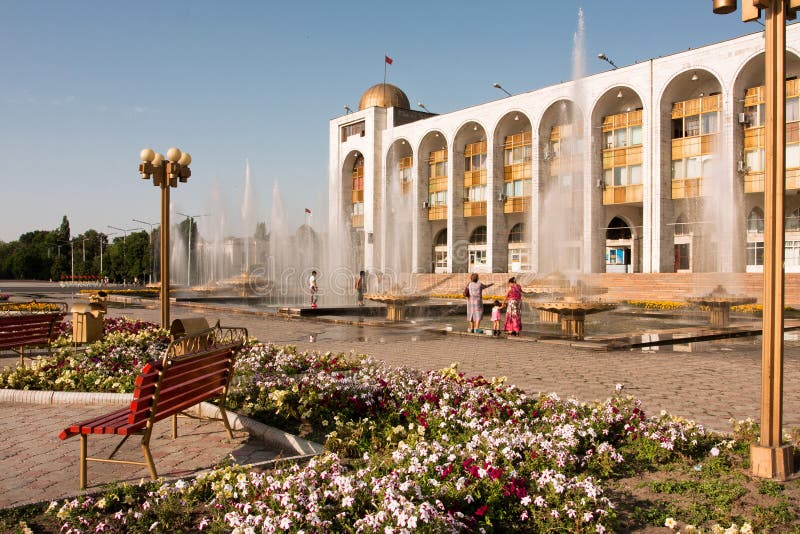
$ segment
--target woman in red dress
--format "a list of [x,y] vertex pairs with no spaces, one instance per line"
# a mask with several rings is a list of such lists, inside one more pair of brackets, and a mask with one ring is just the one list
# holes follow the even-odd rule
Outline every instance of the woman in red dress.
[[521,313],[522,295],[521,286],[516,283],[515,277],[511,277],[508,283],[508,290],[502,306],[506,309],[506,313],[504,327],[504,331],[516,336],[520,333],[522,326]]

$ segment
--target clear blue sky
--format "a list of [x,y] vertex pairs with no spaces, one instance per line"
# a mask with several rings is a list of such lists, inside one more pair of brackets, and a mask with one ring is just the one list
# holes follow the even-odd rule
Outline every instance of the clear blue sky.
[[327,208],[328,119],[343,114],[343,105],[355,108],[363,90],[382,80],[384,52],[394,58],[387,80],[404,89],[413,104],[422,100],[431,111],[442,113],[503,97],[491,84],[496,81],[513,93],[530,91],[571,77],[571,50],[580,6],[585,11],[587,74],[610,68],[595,57],[601,51],[621,66],[761,30],[761,25],[740,23],[739,15],[713,16],[710,0],[616,0],[509,1],[497,4],[473,1],[232,1],[74,1],[0,0],[0,240],[11,241],[27,230],[56,228],[66,213],[75,235],[89,228],[110,232],[106,225],[133,228],[132,217],[157,222],[159,211],[158,189],[137,178],[138,153],[145,146],[164,152],[173,144],[193,154],[192,178],[172,193],[177,210],[193,214],[209,212],[215,182],[233,210],[241,200],[246,162],[249,158],[261,221],[269,219],[273,187],[277,181],[292,228],[303,222],[303,208],[314,209],[314,226],[325,224]]

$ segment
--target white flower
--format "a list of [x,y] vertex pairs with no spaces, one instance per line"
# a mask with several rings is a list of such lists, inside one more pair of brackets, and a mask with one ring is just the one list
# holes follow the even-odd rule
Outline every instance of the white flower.
[[753,530],[751,525],[749,522],[745,522],[741,527],[739,532],[742,534],[752,534]]
[[732,522],[731,526],[726,529],[725,529],[724,533],[727,534],[739,534],[739,529],[737,524],[733,523]]
[[677,522],[674,518],[670,517],[668,517],[665,521],[664,526],[670,529],[670,530],[674,530],[677,526]]
[[687,534],[694,534],[698,532],[698,528],[693,525],[686,525],[684,531]]
[[715,446],[710,450],[710,454],[715,457],[719,456],[720,452],[720,450]]
[[615,388],[616,392],[620,392],[624,389],[624,385],[620,383],[617,383],[615,386]]

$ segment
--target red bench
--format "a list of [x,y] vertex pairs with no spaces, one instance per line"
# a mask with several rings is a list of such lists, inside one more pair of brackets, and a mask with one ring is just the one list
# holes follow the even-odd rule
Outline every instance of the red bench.
[[20,361],[22,364],[25,354],[25,347],[41,346],[50,344],[58,335],[56,327],[64,317],[66,310],[66,305],[61,303],[53,303],[57,308],[57,310],[38,313],[21,313],[11,312],[0,316],[0,350],[6,350],[10,349],[20,354]]
[[[59,438],[64,440],[76,435],[80,436],[80,489],[85,489],[87,480],[87,462],[91,461],[143,465],[147,466],[151,476],[155,481],[157,474],[149,446],[154,423],[172,416],[172,438],[177,438],[177,415],[195,405],[207,400],[216,399],[229,440],[233,438],[224,406],[234,364],[235,354],[247,340],[247,330],[243,328],[222,328],[217,326],[195,335],[202,336],[204,341],[210,340],[201,351],[189,354],[180,354],[180,348],[186,346],[186,339],[171,343],[160,362],[151,362],[145,365],[135,382],[134,399],[128,407],[85,421],[70,425],[59,434]],[[124,437],[108,458],[96,458],[87,456],[88,435],[119,435]],[[141,445],[145,461],[141,462],[112,459],[130,435],[142,435]]]

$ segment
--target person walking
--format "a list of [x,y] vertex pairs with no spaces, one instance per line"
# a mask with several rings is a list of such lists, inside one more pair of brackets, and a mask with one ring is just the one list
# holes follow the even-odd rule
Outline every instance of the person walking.
[[506,311],[504,330],[514,336],[518,336],[522,327],[521,313],[522,295],[521,286],[516,281],[515,277],[511,277],[508,282],[508,290],[503,302],[503,307]]
[[310,295],[311,301],[311,308],[316,310],[317,306],[317,295],[318,289],[316,275],[317,277],[317,271],[313,270],[310,277],[308,282],[309,286]]
[[464,293],[467,300],[467,316],[469,324],[469,333],[476,333],[478,332],[483,313],[483,306],[482,291],[487,288],[492,286],[493,284],[486,285],[479,282],[479,277],[477,273],[471,274],[471,280],[467,285]]
[[357,306],[364,306],[364,295],[366,291],[366,276],[365,271],[359,271],[359,275],[355,283],[355,286],[357,298]]

